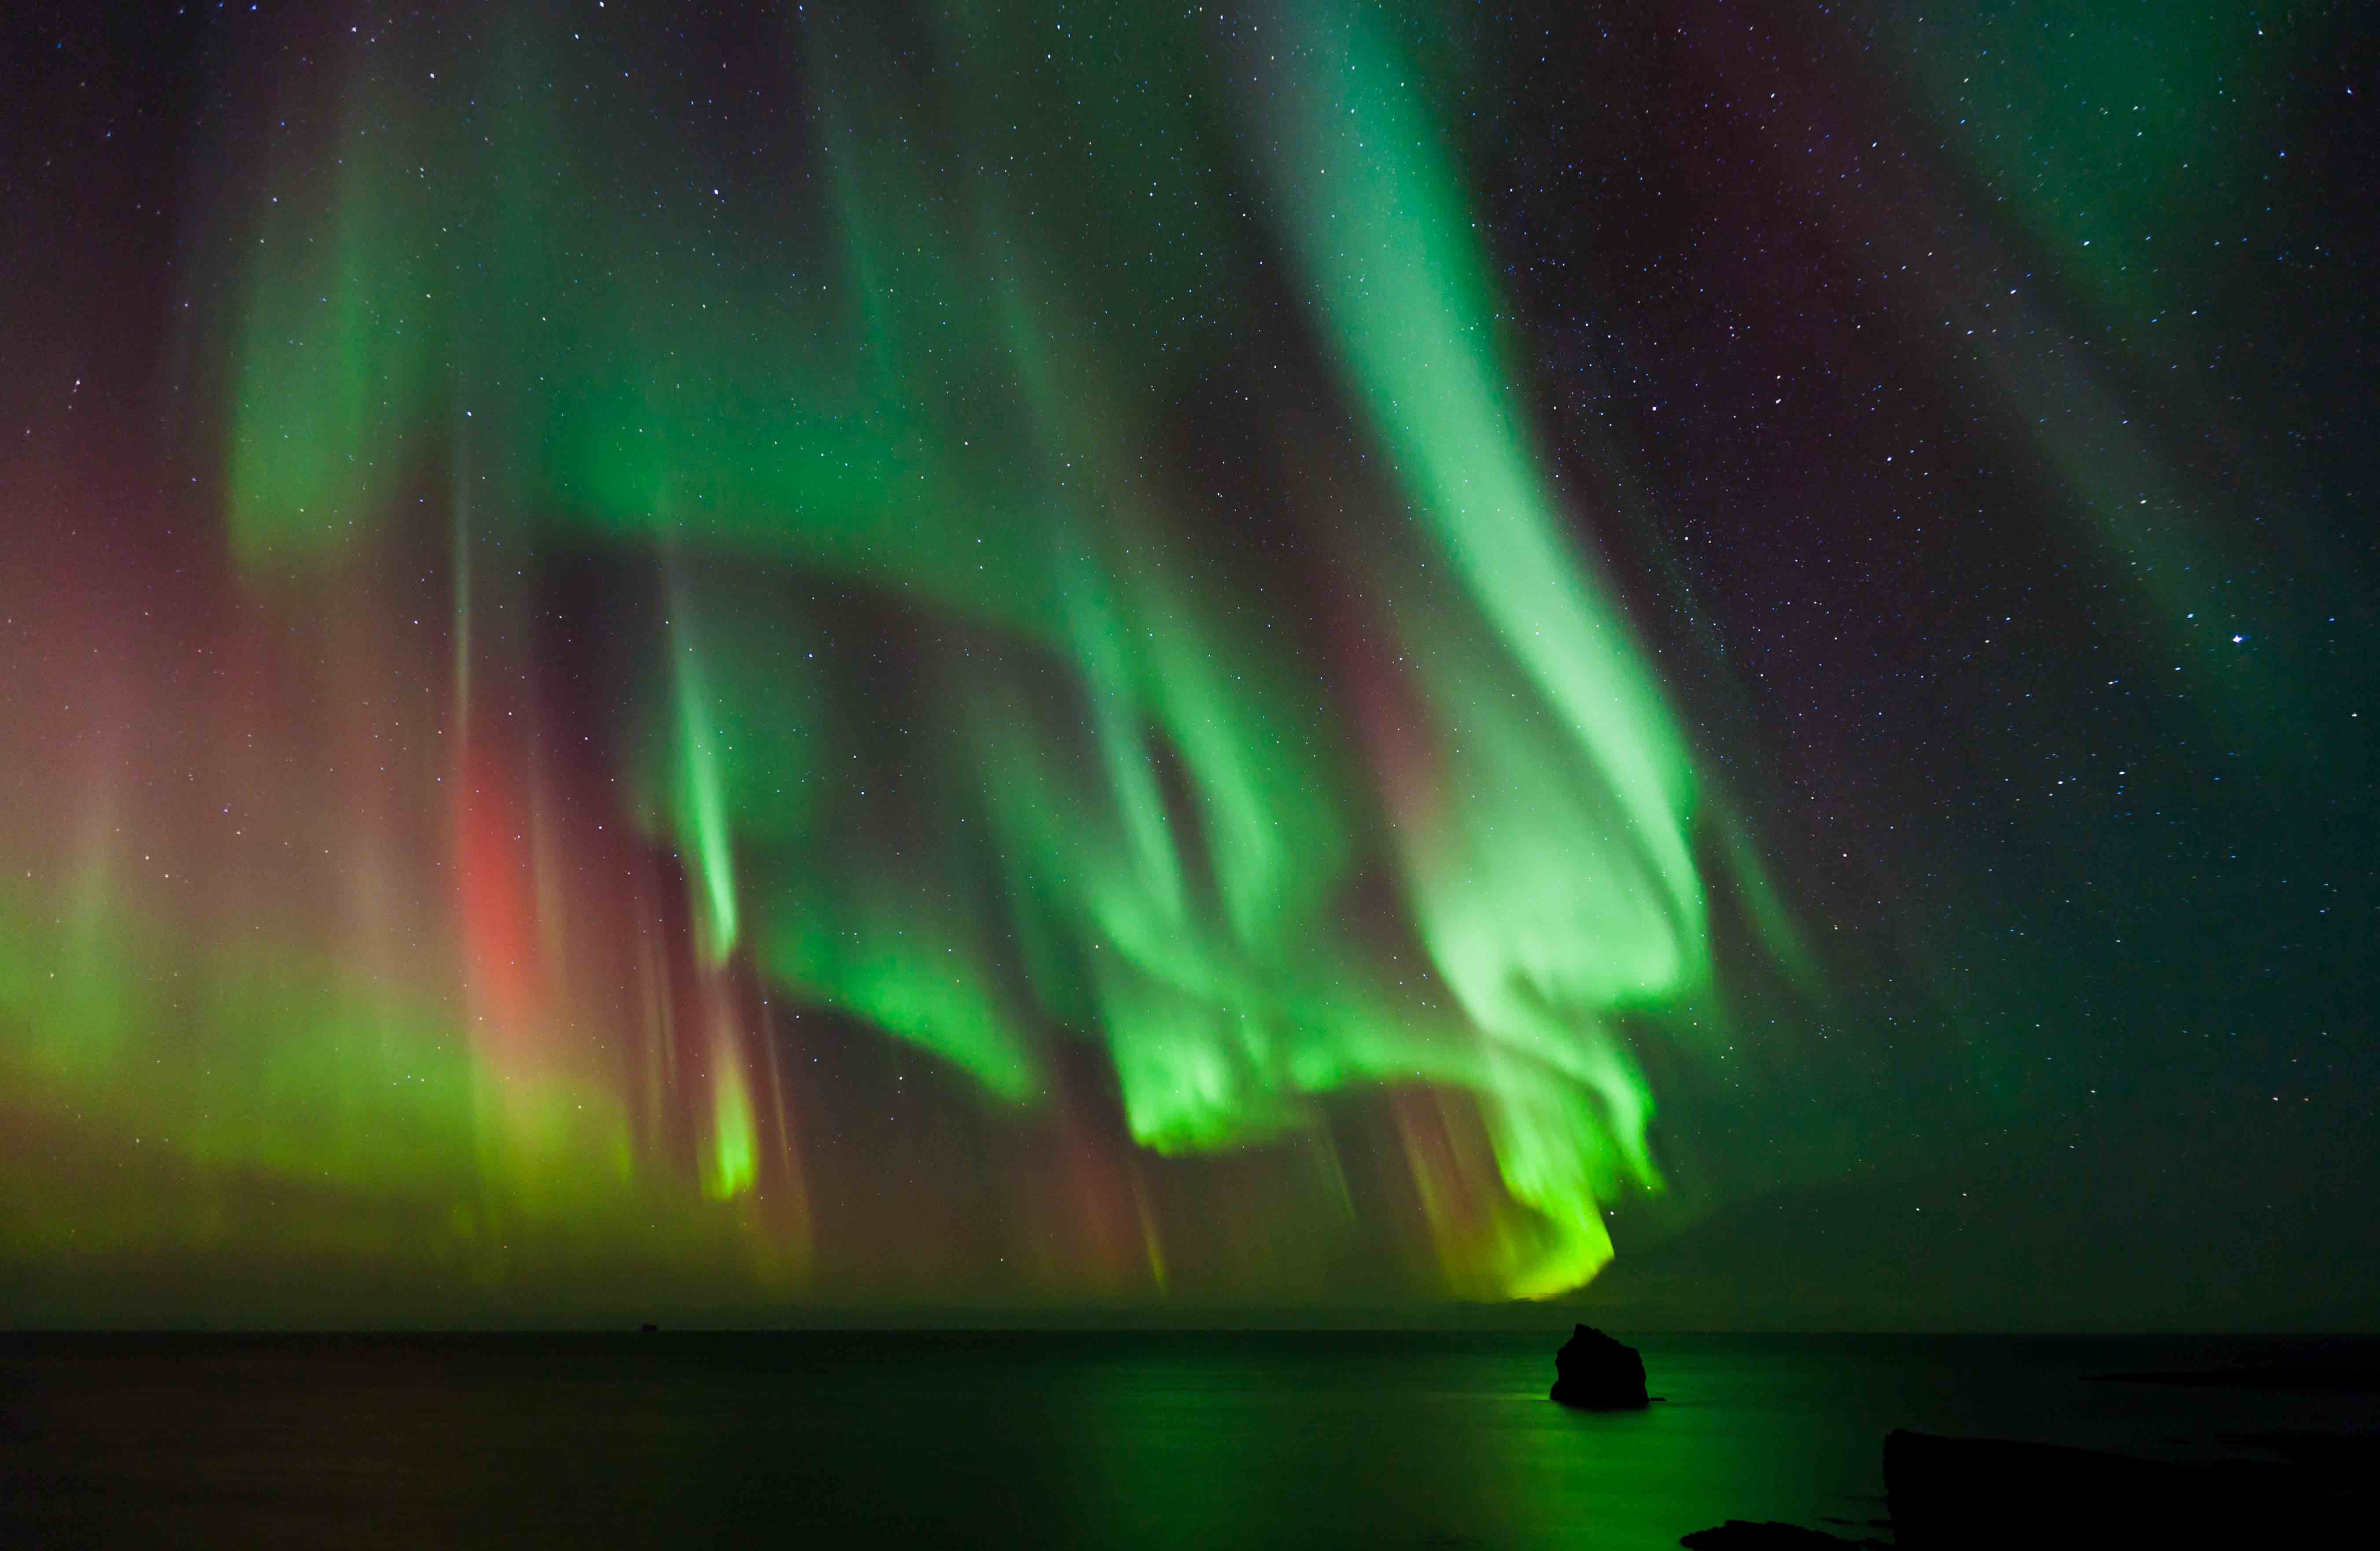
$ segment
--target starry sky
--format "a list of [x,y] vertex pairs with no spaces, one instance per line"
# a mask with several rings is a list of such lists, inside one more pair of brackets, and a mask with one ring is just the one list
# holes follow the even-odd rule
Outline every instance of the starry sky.
[[837,1317],[1215,1317],[1560,1302],[1633,1328],[2367,1328],[2374,1275],[2374,594],[2375,19],[2354,6],[1253,3],[1246,5],[455,3],[12,7],[0,37],[0,1316],[18,1324],[372,1324]]

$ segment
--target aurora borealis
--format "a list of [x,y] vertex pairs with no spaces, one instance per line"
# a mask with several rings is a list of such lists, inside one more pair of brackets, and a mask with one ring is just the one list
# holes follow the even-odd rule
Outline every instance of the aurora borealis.
[[0,1285],[44,1311],[114,1284],[136,1311],[516,1310],[1545,1298],[1764,1192],[2099,1138],[2228,1134],[2227,1104],[2288,1102],[2323,1136],[2358,1135],[2369,1086],[2371,487],[2366,23],[2325,6],[2168,19],[2152,7],[1475,6],[1269,0],[1244,8],[949,3],[698,7],[459,0],[29,21],[17,29],[0,603],[13,661],[0,701]]

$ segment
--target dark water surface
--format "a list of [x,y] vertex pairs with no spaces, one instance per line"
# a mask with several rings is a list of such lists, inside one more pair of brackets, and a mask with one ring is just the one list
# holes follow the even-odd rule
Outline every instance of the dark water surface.
[[2313,1362],[2380,1365],[2371,1344],[2157,1338],[1649,1337],[1641,1340],[1658,1405],[1640,1414],[1573,1414],[1546,1401],[1554,1340],[1543,1336],[1411,1334],[662,1334],[644,1337],[0,1337],[0,1545],[37,1546],[626,1546],[1439,1547],[1661,1546],[1726,1518],[1782,1519],[1862,1534],[1881,1516],[1880,1439],[1893,1426],[2041,1439],[2184,1457],[2240,1446],[2227,1435],[2293,1429],[2371,1429],[2380,1399],[2090,1382],[2098,1372]]

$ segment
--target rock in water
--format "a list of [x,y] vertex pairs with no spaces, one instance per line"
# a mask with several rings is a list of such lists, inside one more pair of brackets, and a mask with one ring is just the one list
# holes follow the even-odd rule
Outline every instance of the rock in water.
[[1574,1408],[1601,1410],[1643,1409],[1649,1404],[1643,1362],[1638,1351],[1600,1331],[1581,1324],[1556,1355],[1557,1378],[1549,1395],[1553,1400]]

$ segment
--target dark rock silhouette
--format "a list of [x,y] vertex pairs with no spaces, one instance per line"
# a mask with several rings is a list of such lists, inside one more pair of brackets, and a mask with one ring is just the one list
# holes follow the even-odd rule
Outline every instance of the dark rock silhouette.
[[1909,1551],[1991,1547],[2173,1546],[2372,1543],[2380,1521],[2369,1471],[2344,1452],[2325,1466],[2238,1459],[2173,1462],[2036,1443],[1945,1437],[1898,1430],[1887,1437],[1883,1464],[1888,1508],[1898,1545]]
[[1553,1400],[1572,1408],[1597,1410],[1645,1409],[1649,1403],[1643,1362],[1638,1351],[1598,1330],[1580,1324],[1556,1355],[1557,1378],[1549,1394]]
[[[1899,1551],[2063,1551],[2068,1548],[2380,1545],[2380,1434],[2266,1433],[2222,1435],[2221,1442],[2281,1457],[2167,1461],[2048,1444],[1895,1431],[1886,1438],[1883,1463],[1890,1523]],[[1785,1523],[1731,1520],[1682,1538],[1694,1551],[1822,1551],[1828,1547],[1879,1545]]]

